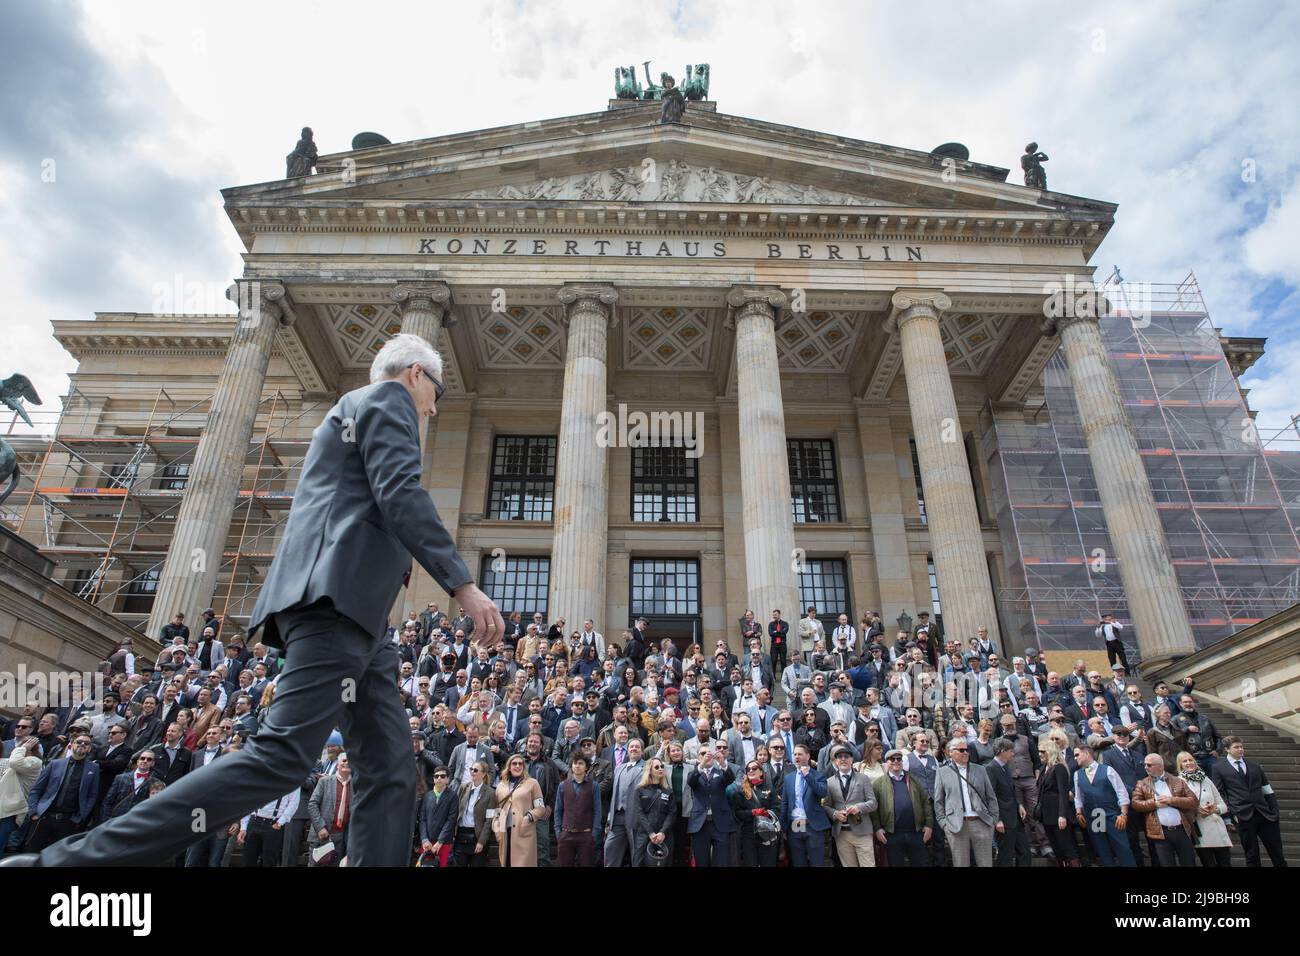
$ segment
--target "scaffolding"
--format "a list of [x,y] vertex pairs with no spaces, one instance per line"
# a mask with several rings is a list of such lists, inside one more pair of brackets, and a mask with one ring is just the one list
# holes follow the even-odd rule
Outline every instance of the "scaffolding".
[[[29,409],[34,424],[30,429],[13,416],[3,436],[17,451],[22,478],[0,517],[54,562],[64,586],[140,630],[145,626],[209,411],[210,399],[177,399],[164,387],[118,402],[96,401],[73,386],[58,412]],[[261,400],[222,559],[213,606],[227,621],[246,621],[286,520],[311,434],[330,404],[300,400],[277,391]]]
[[[1203,647],[1300,601],[1300,546],[1295,529],[1300,516],[1300,443],[1260,439],[1193,274],[1177,285],[1110,284],[1104,291],[1115,310],[1101,321],[1101,331],[1161,519],[1170,554],[1197,643]],[[1128,621],[1127,607],[1065,361],[1059,353],[1051,359],[1042,379],[1044,403],[1019,421],[989,414],[984,423],[984,441],[1008,582],[999,594],[1004,613],[1022,639],[1049,649],[1079,647],[1104,612]]]

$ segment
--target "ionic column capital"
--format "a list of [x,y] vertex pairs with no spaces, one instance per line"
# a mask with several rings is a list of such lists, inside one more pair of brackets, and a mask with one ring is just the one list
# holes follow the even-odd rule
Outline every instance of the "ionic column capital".
[[266,315],[281,325],[292,325],[295,317],[287,302],[285,285],[275,280],[252,280],[238,279],[226,289],[226,298],[237,305],[241,319],[245,321],[254,321],[262,315]]
[[892,310],[884,326],[885,331],[891,334],[912,318],[925,317],[940,319],[943,313],[952,307],[952,301],[942,290],[901,288],[895,291],[891,299]]
[[400,283],[390,290],[389,297],[398,305],[400,313],[404,318],[409,311],[417,309],[433,312],[440,318],[442,327],[448,328],[455,324],[455,317],[450,313],[451,291],[448,285],[442,281],[432,283]]
[[1065,275],[1062,280],[1050,283],[1044,291],[1048,293],[1042,304],[1043,322],[1041,328],[1044,334],[1051,336],[1058,335],[1068,327],[1078,322],[1088,322],[1099,328],[1100,316],[1111,314],[1111,304],[1103,293],[1088,278],[1078,279],[1072,275]]
[[[1091,323],[1099,331],[1099,318],[1094,315],[1082,315],[1073,314],[1069,315],[1046,315],[1041,325],[1041,330],[1044,335],[1051,336],[1058,336],[1067,328],[1077,323]],[[1047,304],[1043,309],[1047,312]]]
[[734,328],[738,319],[753,315],[758,315],[771,319],[775,325],[779,310],[788,306],[788,297],[781,289],[769,287],[733,286],[729,291],[726,298],[729,309],[725,322],[725,328]]
[[604,315],[608,323],[608,327],[613,327],[617,320],[617,314],[614,306],[618,300],[618,291],[612,284],[594,283],[573,283],[562,286],[557,293],[558,300],[564,306],[562,318],[563,324],[568,325],[573,314],[583,312],[592,312]]

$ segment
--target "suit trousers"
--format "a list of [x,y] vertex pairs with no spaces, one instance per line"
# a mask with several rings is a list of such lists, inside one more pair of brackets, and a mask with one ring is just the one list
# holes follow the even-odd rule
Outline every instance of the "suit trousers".
[[791,867],[822,867],[825,861],[826,849],[825,831],[818,831],[809,829],[802,833],[791,831],[787,834],[789,858]]
[[385,636],[371,636],[354,622],[325,606],[278,613],[276,623],[287,649],[273,704],[263,712],[259,731],[242,748],[191,773],[123,815],[43,850],[41,866],[151,865],[170,859],[203,836],[191,827],[200,809],[209,832],[223,830],[249,812],[300,787],[335,726],[341,729],[355,776],[348,844],[350,866],[406,866],[409,862],[415,800],[415,772],[406,715],[393,688],[399,665],[396,648]]
[[[1104,829],[1099,830],[1092,826],[1088,827],[1088,836],[1092,846],[1100,862],[1103,867],[1136,867],[1136,862],[1129,845],[1126,833],[1118,830],[1116,826],[1117,815],[1106,814],[1104,821]],[[1132,827],[1132,823],[1126,821],[1126,826]]]
[[1125,672],[1132,675],[1133,671],[1128,663],[1125,652],[1125,650],[1122,640],[1104,642],[1109,664],[1112,668],[1118,662],[1125,668]]
[[732,834],[720,832],[711,819],[705,819],[699,831],[689,835],[695,867],[731,867],[731,842]]
[[771,651],[771,657],[774,682],[778,683],[787,664],[787,650],[784,642],[773,647]]
[[925,845],[923,832],[910,829],[903,831],[897,831],[886,836],[886,857],[890,867],[931,867],[930,851]]
[[300,819],[294,818],[285,828],[284,846],[281,865],[287,867],[295,867],[301,865],[303,848],[305,840],[306,828],[311,824],[308,819]]
[[1162,827],[1165,839],[1153,842],[1161,867],[1195,867],[1198,863],[1192,839],[1181,825],[1174,827]]
[[1288,865],[1284,857],[1279,822],[1265,820],[1257,809],[1247,821],[1237,817],[1237,826],[1246,860],[1246,866],[1261,867],[1261,858],[1259,844],[1263,844],[1274,867],[1284,867]]
[[1033,777],[1018,777],[1013,780],[1017,801],[1026,810],[1026,817],[1023,824],[1026,829],[1029,842],[1033,847],[1040,849],[1047,848],[1049,844],[1043,824],[1038,821],[1034,815],[1039,797],[1037,780]]
[[871,834],[859,835],[854,833],[847,827],[842,829],[835,835],[835,842],[841,866],[850,868],[863,867],[875,868],[874,839]]
[[992,867],[993,863],[992,855],[994,828],[979,818],[964,819],[961,829],[956,832],[945,831],[951,854],[953,867],[969,867],[973,852],[976,867]]
[[266,818],[253,817],[249,822],[241,854],[243,867],[276,867],[280,865],[283,846],[284,830],[275,828]]
[[1146,835],[1146,814],[1133,811],[1130,807],[1125,833],[1128,839],[1130,851],[1134,858],[1135,865],[1140,868],[1145,868],[1144,856],[1142,845],[1143,839],[1147,842],[1150,853],[1151,865],[1157,867],[1162,865],[1156,849],[1156,842]]
[[229,838],[225,833],[219,835],[209,836],[190,846],[185,855],[184,862],[185,867],[208,868],[221,868],[225,853],[226,845]]
[[537,822],[535,830],[537,845],[537,866],[549,868],[552,864],[551,859],[552,843],[550,819],[542,819]]
[[47,813],[38,820],[30,823],[24,852],[29,853],[39,852],[65,838],[80,831],[82,827],[69,816]]
[[[475,853],[476,841],[476,831],[471,827],[460,826],[457,830],[453,844],[453,865],[457,867],[487,867],[489,856],[489,851],[487,847],[480,853]],[[490,842],[490,832],[485,838],[485,843]]]
[[622,867],[627,859],[630,863],[630,837],[626,824],[626,811],[616,811],[604,840],[603,863],[605,867]]
[[590,868],[595,866],[595,843],[593,835],[590,831],[584,832],[565,831],[560,833],[557,842],[557,855],[556,866],[561,867],[581,867]]
[[1032,858],[1029,849],[1028,833],[1024,825],[1019,820],[1014,827],[1008,825],[1002,833],[996,835],[997,858],[996,863],[998,867],[1026,867],[1032,865]]

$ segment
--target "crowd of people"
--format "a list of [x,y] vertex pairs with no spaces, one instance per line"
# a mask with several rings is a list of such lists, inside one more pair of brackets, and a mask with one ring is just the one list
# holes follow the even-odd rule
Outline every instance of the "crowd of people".
[[[1130,680],[1121,644],[1108,677],[1078,662],[1065,674],[1048,670],[1035,647],[1007,660],[983,628],[962,644],[920,612],[915,627],[888,636],[878,614],[823,620],[811,606],[792,623],[775,610],[765,623],[747,611],[734,641],[718,640],[712,649],[655,638],[644,618],[609,642],[589,619],[576,626],[510,614],[504,640],[480,647],[463,610],[454,620],[433,604],[392,630],[401,663],[396,689],[407,712],[418,788],[410,820],[413,864],[420,866],[1028,866],[1036,856],[1063,866],[1227,866],[1235,830],[1249,865],[1259,865],[1261,843],[1275,866],[1283,865],[1277,800],[1262,768],[1198,710],[1192,684],[1142,686]],[[104,666],[108,691],[52,709],[34,704],[0,728],[0,852],[30,852],[119,815],[245,743],[273,703],[281,660],[263,645],[221,639],[221,620],[209,608],[194,639],[180,614],[166,627],[157,660],[141,660],[126,643]],[[196,843],[173,861],[179,866],[307,866],[345,864],[354,781],[343,736],[337,730],[301,786]]]

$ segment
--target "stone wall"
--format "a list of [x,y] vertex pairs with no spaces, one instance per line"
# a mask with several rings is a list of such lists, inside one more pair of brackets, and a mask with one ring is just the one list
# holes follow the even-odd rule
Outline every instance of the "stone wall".
[[157,655],[157,645],[50,579],[54,564],[40,555],[34,547],[0,526],[0,680],[6,684],[5,693],[0,699],[0,711],[10,716],[21,710],[21,702],[12,694],[16,675],[43,675],[47,685],[51,674],[89,673],[116,651],[122,639],[133,639],[137,654]]
[[1300,733],[1300,603],[1176,662],[1149,677],[1167,679],[1174,685],[1187,675],[1195,678],[1196,688],[1234,705],[1265,723],[1280,722],[1293,733]]

